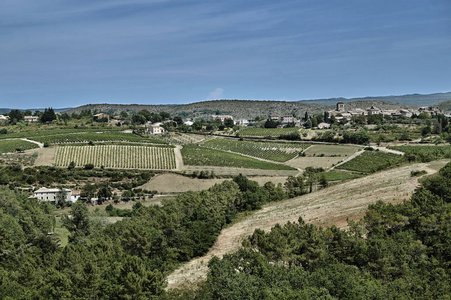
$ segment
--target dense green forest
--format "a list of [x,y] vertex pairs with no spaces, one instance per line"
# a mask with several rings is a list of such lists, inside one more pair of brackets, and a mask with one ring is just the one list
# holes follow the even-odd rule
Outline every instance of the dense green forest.
[[180,194],[177,198],[163,201],[163,205],[146,207],[137,202],[133,207],[130,216],[116,223],[108,225],[100,214],[89,212],[85,203],[77,202],[71,208],[70,217],[64,216],[61,220],[70,233],[68,246],[61,247],[57,238],[50,234],[55,228],[54,206],[47,203],[39,203],[34,199],[29,199],[23,194],[1,187],[0,192],[0,299],[147,299],[158,298],[164,294],[165,276],[181,263],[206,253],[215,241],[222,228],[232,221],[239,212],[259,208],[264,202],[280,200],[286,197],[282,188],[269,183],[262,187],[242,176],[236,176],[233,181],[226,181],[202,192],[189,192]]

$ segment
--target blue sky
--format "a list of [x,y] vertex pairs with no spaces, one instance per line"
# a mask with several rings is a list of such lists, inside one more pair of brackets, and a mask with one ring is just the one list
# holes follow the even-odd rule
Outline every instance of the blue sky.
[[0,107],[28,108],[41,107],[64,107],[95,103],[179,104],[214,99],[292,100],[341,97],[378,96],[451,91],[451,0],[379,0],[329,0],[244,1],[158,0],[143,1],[50,0],[0,0]]

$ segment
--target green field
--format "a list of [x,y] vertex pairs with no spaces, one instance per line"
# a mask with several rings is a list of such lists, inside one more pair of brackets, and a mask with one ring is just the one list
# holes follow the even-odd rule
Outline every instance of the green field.
[[97,167],[128,169],[152,169],[167,170],[176,168],[174,148],[164,147],[136,146],[128,145],[96,145],[94,146],[61,146],[57,148],[55,161],[55,165],[59,167],[67,167],[73,160],[77,167],[82,167],[88,164],[92,164]]
[[159,140],[141,137],[137,135],[129,133],[115,132],[93,132],[89,133],[80,133],[62,134],[50,135],[39,137],[35,137],[31,139],[44,143],[52,144],[69,143],[78,143],[99,142],[126,142],[145,143],[166,144],[166,142]]
[[181,151],[185,165],[202,166],[217,166],[224,167],[247,168],[253,169],[276,170],[294,170],[294,168],[285,165],[272,163],[251,158],[232,153],[199,146],[189,145],[185,145]]
[[386,169],[391,167],[398,166],[402,164],[407,162],[406,157],[390,153],[387,153],[379,151],[365,151],[365,152],[351,160],[335,168],[340,169],[358,172],[363,173],[372,173]]
[[311,144],[291,143],[281,143],[265,142],[243,141],[231,139],[216,138],[203,143],[202,146],[215,149],[235,152],[251,156],[265,159],[280,162],[284,162],[296,157],[302,151]]
[[301,131],[300,133],[302,133],[304,129],[294,128],[245,128],[247,129],[240,130],[239,133],[242,136],[253,136],[270,137],[268,136],[274,137],[278,137],[281,135],[285,135]]
[[103,129],[95,128],[79,128],[49,129],[43,129],[32,127],[28,128],[27,126],[27,130],[9,133],[0,135],[0,139],[15,138],[28,138],[32,139],[34,137],[41,137],[51,135],[71,134],[76,133],[100,132],[98,131],[106,132],[116,132],[124,129],[114,127],[108,128],[101,128]]
[[428,162],[434,160],[446,158],[451,158],[451,146],[438,146],[432,145],[428,146],[425,145],[421,146],[396,146],[388,147],[391,149],[404,152],[406,157],[410,161],[415,161]]
[[357,151],[363,148],[355,146],[339,145],[314,145],[310,147],[305,151],[306,156],[349,156],[353,154]]
[[26,141],[20,140],[1,140],[0,143],[0,153],[6,153],[15,152],[18,150],[23,151],[25,150],[39,148],[37,144]]

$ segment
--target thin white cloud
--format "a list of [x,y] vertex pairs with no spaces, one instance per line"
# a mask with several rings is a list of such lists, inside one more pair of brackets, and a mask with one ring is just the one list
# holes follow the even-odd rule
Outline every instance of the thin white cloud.
[[222,99],[224,94],[224,89],[220,88],[217,88],[208,94],[207,100],[215,100]]

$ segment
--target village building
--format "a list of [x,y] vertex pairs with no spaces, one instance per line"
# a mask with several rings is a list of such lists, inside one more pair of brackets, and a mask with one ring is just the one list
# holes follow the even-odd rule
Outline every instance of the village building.
[[317,127],[319,129],[328,129],[332,126],[328,123],[322,122],[318,124]]
[[233,117],[230,115],[212,115],[212,120],[216,120],[218,119],[222,122],[223,122],[227,119],[229,119],[233,120]]
[[103,119],[107,119],[109,122],[109,115],[104,113],[97,113],[99,114],[95,114],[93,117],[93,120],[96,121]]
[[38,116],[24,116],[24,120],[27,122],[37,122],[38,120]]
[[48,201],[57,203],[60,201],[71,201],[71,196],[72,192],[70,189],[66,189],[50,188],[42,187],[34,192],[33,197],[31,197],[42,201]]
[[185,121],[184,124],[188,126],[191,126],[195,123],[189,120]]
[[382,113],[381,109],[377,108],[373,106],[370,106],[372,107],[368,109],[367,112],[368,115],[375,115],[380,114]]
[[279,120],[281,124],[286,125],[284,124],[293,123],[297,120],[296,119],[293,115],[282,115],[284,116],[280,116]]
[[238,119],[240,120],[235,120],[235,125],[239,125],[246,126],[250,123],[249,122],[247,119]]
[[161,123],[156,123],[151,125],[150,125],[147,130],[149,133],[154,135],[163,134],[165,133],[165,130],[162,126],[161,128]]

